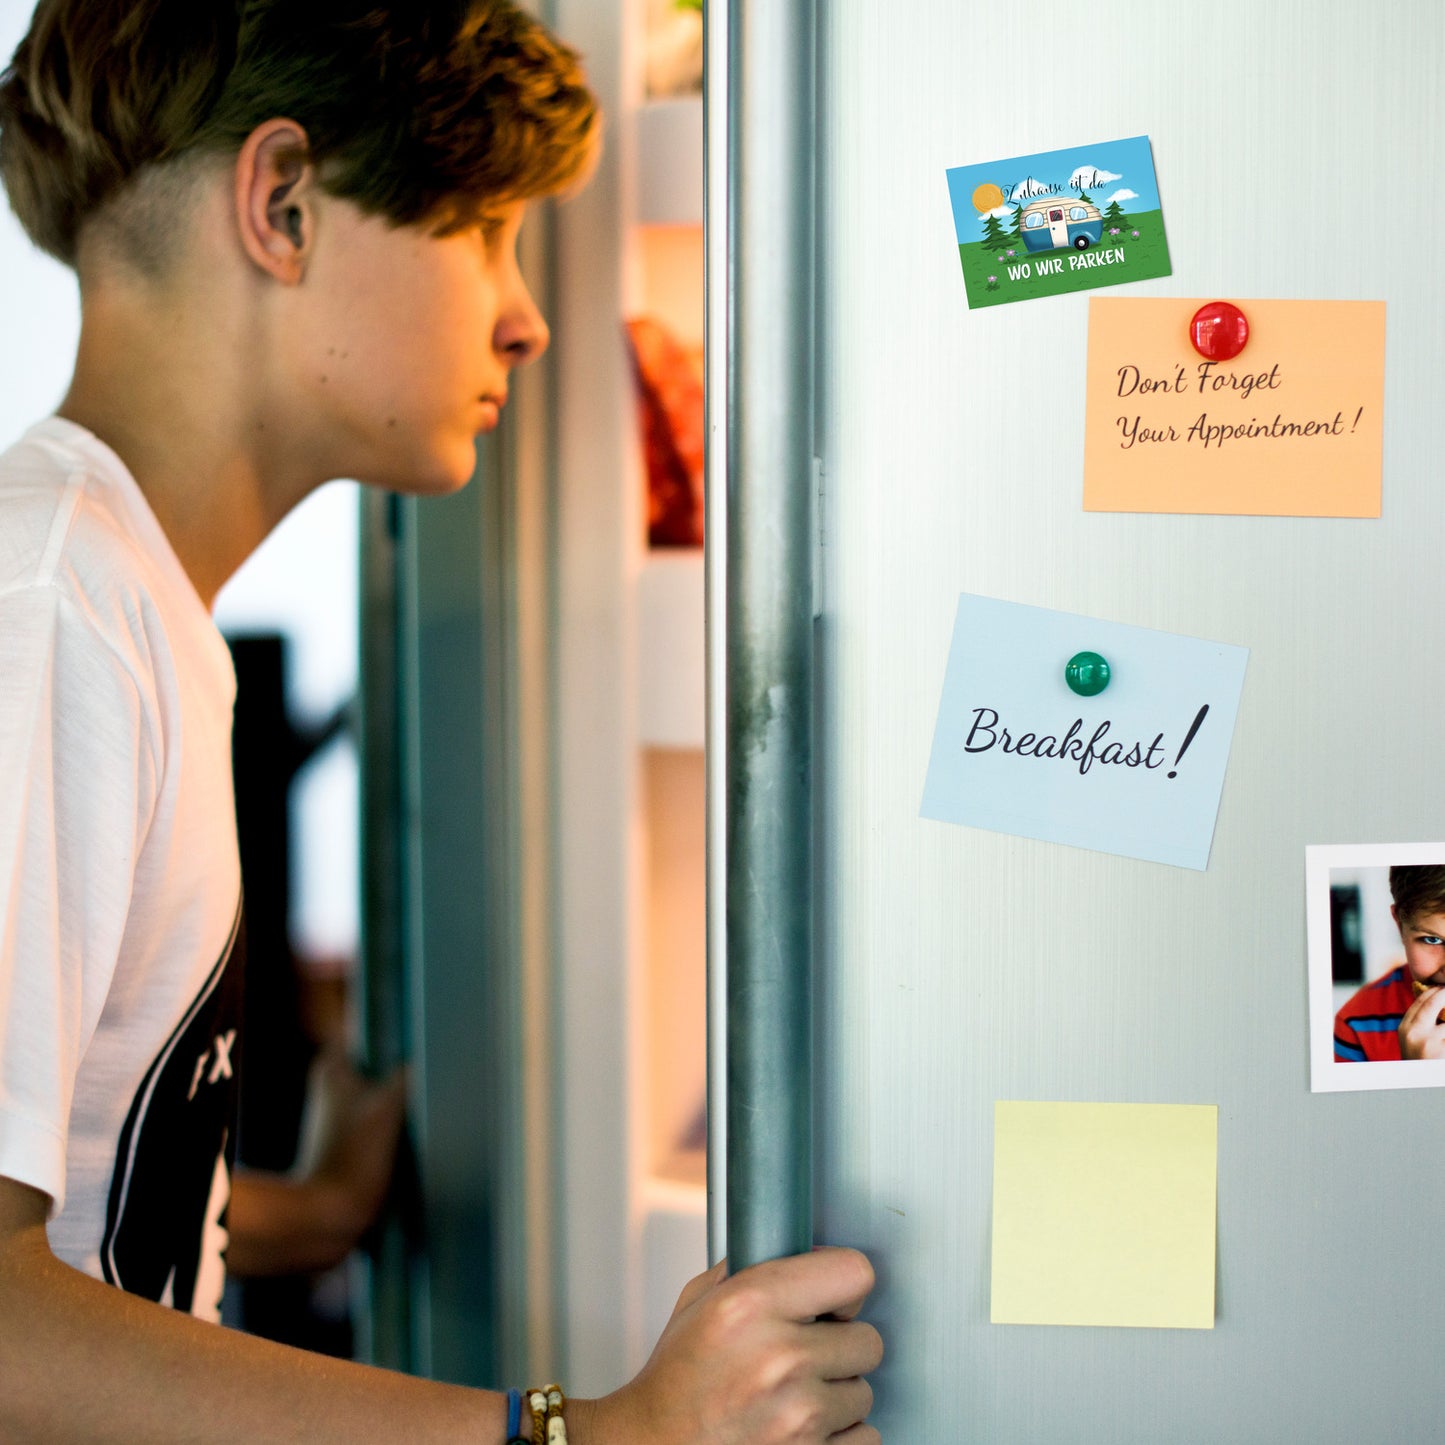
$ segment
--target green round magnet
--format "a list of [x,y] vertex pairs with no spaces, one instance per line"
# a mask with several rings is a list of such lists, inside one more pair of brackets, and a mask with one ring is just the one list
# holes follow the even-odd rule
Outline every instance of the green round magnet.
[[1092,651],[1084,651],[1076,654],[1068,661],[1064,670],[1066,683],[1075,694],[1085,697],[1093,697],[1102,692],[1109,685],[1111,674],[1110,665],[1104,657]]

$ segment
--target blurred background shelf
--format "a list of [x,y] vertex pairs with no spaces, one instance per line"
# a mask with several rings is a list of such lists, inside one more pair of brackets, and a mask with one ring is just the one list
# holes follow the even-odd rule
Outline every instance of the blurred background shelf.
[[638,652],[638,734],[641,747],[701,749],[704,743],[704,573],[702,549],[653,549],[648,553],[638,580],[637,599]]
[[[707,1267],[705,1158],[706,992],[703,553],[700,546],[648,546],[685,514],[682,496],[652,486],[676,465],[700,491],[701,368],[704,325],[703,105],[693,89],[701,69],[701,17],[667,0],[598,5],[595,0],[559,0],[556,15],[562,37],[581,51],[613,127],[592,184],[552,213],[553,349],[547,374],[554,385],[557,489],[554,638],[559,705],[551,744],[556,768],[555,987],[569,1067],[559,1086],[559,1173],[587,1185],[567,1192],[559,1205],[561,1332],[570,1383],[580,1393],[604,1393],[643,1365],[684,1284]],[[653,328],[650,351],[639,357],[638,327]],[[698,530],[679,526],[667,542],[694,541]]]
[[704,185],[703,158],[703,107],[701,95],[645,102],[635,112],[637,155],[637,225],[701,225],[703,220]]
[[[706,1189],[701,1183],[684,1183],[656,1177],[641,1188],[643,1280],[642,1322],[644,1339],[656,1340],[667,1324],[676,1303],[680,1280],[685,1282],[706,1268]],[[705,1170],[705,1160],[699,1159],[699,1166]]]

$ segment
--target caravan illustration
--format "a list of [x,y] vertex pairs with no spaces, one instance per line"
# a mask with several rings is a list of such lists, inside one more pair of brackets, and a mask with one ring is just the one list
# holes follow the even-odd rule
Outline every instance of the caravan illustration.
[[948,168],[946,174],[959,260],[971,309],[1170,275],[1168,247],[1148,136],[1135,137]]
[[1101,241],[1103,230],[1103,217],[1097,206],[1083,198],[1052,196],[1031,202],[1023,207],[1020,222],[1020,234],[1028,252],[1036,252],[1071,246],[1081,251]]

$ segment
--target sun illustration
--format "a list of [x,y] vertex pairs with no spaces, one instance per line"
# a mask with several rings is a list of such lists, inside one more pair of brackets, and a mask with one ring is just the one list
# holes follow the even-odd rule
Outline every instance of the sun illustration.
[[977,187],[972,195],[972,204],[981,215],[1002,206],[1005,202],[1005,197],[1000,187],[993,183],[985,183]]

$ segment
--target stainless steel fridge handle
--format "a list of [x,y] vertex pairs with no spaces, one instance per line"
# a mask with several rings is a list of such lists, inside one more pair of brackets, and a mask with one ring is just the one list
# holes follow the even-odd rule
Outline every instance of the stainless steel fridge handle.
[[[725,900],[710,898],[710,913],[725,912],[726,1248],[733,1269],[809,1249],[812,1241],[812,1058],[813,332],[815,27],[813,0],[728,0],[726,13],[725,362],[709,371],[710,400],[725,377],[725,539],[710,538],[711,568],[725,554],[725,691],[721,838],[715,825],[709,841],[725,855]],[[717,167],[709,162],[709,281],[715,284]],[[710,90],[709,140],[719,136],[716,74]],[[718,361],[714,332],[708,360]]]

